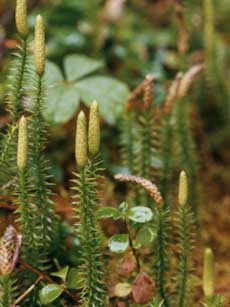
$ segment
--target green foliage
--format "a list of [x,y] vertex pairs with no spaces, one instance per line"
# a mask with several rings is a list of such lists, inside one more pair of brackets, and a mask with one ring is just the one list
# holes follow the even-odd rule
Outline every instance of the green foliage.
[[16,211],[17,217],[18,215],[17,222],[19,223],[21,232],[23,234],[22,255],[23,259],[28,263],[36,267],[40,267],[41,263],[40,264],[41,258],[40,260],[38,256],[41,246],[42,242],[40,242],[36,236],[37,233],[40,233],[41,230],[37,221],[37,211],[35,207],[31,203],[31,186],[28,181],[29,181],[29,177],[27,171],[18,171],[18,177],[16,187],[16,193],[17,199],[16,204],[18,207]]
[[108,245],[110,249],[111,252],[116,253],[123,253],[128,249],[129,245],[129,236],[126,234],[120,234],[116,235],[113,235],[110,239]]
[[98,229],[96,217],[97,182],[98,176],[99,176],[98,172],[100,169],[100,163],[95,157],[88,165],[81,170],[79,174],[76,174],[75,185],[74,190],[77,192],[76,197],[77,201],[73,204],[76,206],[76,215],[80,222],[79,228],[79,234],[82,246],[81,265],[81,302],[83,306],[93,307],[94,306],[104,306],[105,302],[105,277],[103,261],[101,253],[101,237]]
[[178,214],[177,224],[178,230],[178,240],[179,238],[178,249],[180,250],[180,254],[179,269],[177,278],[178,286],[178,298],[177,303],[178,307],[186,306],[186,300],[188,293],[189,289],[189,282],[191,279],[190,275],[191,273],[191,251],[193,247],[194,218],[190,208],[186,205],[179,207]]
[[29,151],[31,172],[30,173],[30,179],[32,183],[32,198],[38,214],[38,222],[39,228],[35,235],[40,243],[41,248],[40,252],[44,262],[50,250],[50,246],[52,238],[53,224],[52,220],[54,216],[53,213],[53,203],[50,199],[51,195],[48,170],[48,163],[44,155],[44,147],[46,139],[46,133],[45,124],[42,113],[44,107],[43,105],[44,93],[42,76],[36,76],[35,85],[36,92],[35,94],[30,127],[29,132],[29,141],[31,145],[31,150]]
[[167,277],[166,275],[169,271],[169,258],[170,254],[169,250],[170,218],[170,213],[169,209],[165,207],[160,207],[162,208],[156,209],[157,233],[156,241],[154,243],[155,248],[154,253],[154,262],[155,260],[154,269],[154,274],[158,289],[160,295],[164,302],[163,306],[168,307],[170,306],[168,294],[166,289]]
[[101,113],[108,123],[115,123],[116,118],[122,113],[124,100],[125,101],[129,94],[129,90],[125,84],[113,78],[100,75],[92,76],[90,75],[103,67],[103,62],[98,60],[94,60],[88,57],[81,55],[73,54],[67,56],[64,60],[64,73],[66,77],[66,80],[63,79],[62,73],[55,63],[48,62],[46,73],[46,79],[49,85],[48,91],[48,95],[43,113],[45,118],[50,122],[60,124],[69,120],[76,112],[81,100],[85,105],[89,106],[93,100],[98,100]]
[[[119,254],[125,252],[130,246],[134,253],[135,253],[133,248],[137,249],[141,247],[149,244],[155,239],[156,235],[152,229],[151,222],[153,218],[153,213],[151,209],[143,206],[138,206],[129,208],[127,203],[121,203],[118,209],[110,207],[104,207],[99,209],[97,215],[98,220],[99,219],[113,218],[115,221],[121,219],[125,222],[128,234],[118,234],[114,235],[109,239],[108,246],[111,252]],[[132,232],[136,233],[134,238]]]
[[64,289],[60,286],[55,284],[49,284],[47,285],[41,289],[39,296],[41,304],[43,305],[47,305],[51,303],[57,299],[62,293]]
[[188,116],[188,112],[186,102],[183,100],[178,100],[176,104],[175,115],[176,119],[175,136],[176,148],[178,156],[178,167],[181,171],[182,168],[188,175],[190,182],[190,186],[188,198],[188,203],[192,208],[193,213],[197,224],[199,221],[198,213],[199,207],[199,198],[198,169],[197,161],[194,142],[190,125],[190,122]]
[[13,297],[14,289],[12,281],[9,275],[2,275],[4,276],[0,276],[0,307],[11,307],[13,302]]
[[11,123],[7,127],[7,131],[2,137],[0,141],[0,152],[1,150],[0,159],[1,184],[5,184],[9,181],[12,176],[16,174],[15,162],[16,152],[16,139],[17,123],[19,118],[22,113],[23,109],[23,101],[25,97],[27,91],[28,79],[28,38],[21,38],[21,41],[15,54],[14,55],[14,59],[12,63],[9,71],[8,82],[8,91],[7,98],[8,110],[11,115]]

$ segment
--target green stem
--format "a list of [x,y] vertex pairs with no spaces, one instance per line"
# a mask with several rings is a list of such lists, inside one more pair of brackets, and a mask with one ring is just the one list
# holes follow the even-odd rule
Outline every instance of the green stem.
[[164,204],[168,209],[170,204],[169,201],[169,186],[170,174],[172,166],[172,149],[173,137],[172,128],[170,122],[170,117],[167,117],[164,122],[163,125],[162,130],[163,128],[162,134],[163,132],[162,139],[162,165],[163,163],[162,170],[161,189],[161,193],[164,200]]
[[80,194],[80,215],[81,219],[80,232],[80,236],[82,243],[82,267],[85,278],[82,294],[82,302],[86,302],[86,307],[95,307],[93,306],[103,307],[105,299],[105,291],[103,281],[104,277],[102,259],[100,251],[101,247],[97,225],[95,207],[97,179],[96,172],[96,162],[94,161],[80,171],[79,180],[79,186],[78,190]]
[[179,282],[178,297],[178,307],[184,307],[185,305],[185,301],[187,290],[187,283],[189,270],[188,259],[191,247],[190,248],[191,234],[191,224],[188,209],[185,207],[181,207],[179,210],[179,231],[181,251],[180,262],[179,266],[180,270]]
[[26,68],[26,64],[28,55],[28,51],[27,48],[28,42],[27,38],[22,38],[21,53],[21,62],[18,69],[17,73],[17,77],[16,79],[17,81],[15,87],[15,102],[12,106],[12,119],[13,123],[16,123],[20,117],[21,101],[24,94],[23,88],[23,84],[25,76]]
[[37,234],[41,241],[42,250],[42,254],[46,255],[50,248],[52,233],[52,211],[53,203],[49,198],[51,193],[48,187],[47,177],[48,178],[46,161],[43,156],[45,125],[44,120],[42,115],[43,103],[43,90],[42,85],[43,81],[42,76],[37,76],[37,84],[36,86],[37,90],[34,108],[32,117],[31,130],[31,143],[33,144],[32,151],[32,160],[33,176],[34,176],[33,180],[35,184],[34,193],[34,202],[37,207],[38,211],[40,227],[40,232],[41,233]]
[[183,100],[179,100],[176,105],[176,120],[177,126],[176,128],[178,141],[180,160],[180,166],[179,164],[180,169],[184,169],[187,173],[190,179],[190,184],[189,199],[188,203],[192,206],[192,210],[194,214],[197,224],[199,224],[198,220],[199,196],[198,187],[197,168],[195,156],[195,148],[188,121],[187,109]]
[[[140,136],[139,134],[140,145],[139,143],[140,149],[137,155],[137,174],[143,178],[151,180],[151,176],[152,166],[151,160],[153,155],[153,148],[152,144],[153,140],[152,132],[153,128],[152,117],[152,112],[150,111],[145,111],[143,115],[141,115],[140,120]],[[140,189],[140,193],[137,197],[137,205],[143,205],[145,204],[149,207],[153,206],[152,205],[152,200],[148,193]]]
[[30,194],[27,181],[26,180],[26,176],[25,171],[19,171],[18,174],[18,208],[15,213],[19,215],[18,221],[21,227],[21,232],[23,236],[23,242],[22,251],[25,261],[32,265],[37,266],[39,262],[38,253],[39,255],[38,247],[38,243],[36,237],[34,233],[36,229],[36,223],[37,215],[35,211],[32,207],[29,200]]
[[139,273],[141,268],[139,259],[136,249],[134,248],[132,239],[131,232],[128,219],[126,219],[126,226],[129,238],[129,241],[130,247],[132,251],[134,257],[136,261],[137,269],[137,270]]
[[167,223],[168,215],[168,211],[163,207],[156,210],[158,210],[158,231],[157,242],[156,269],[156,279],[159,291],[159,293],[161,297],[164,301],[164,307],[169,307],[168,296],[167,298],[166,289],[166,276],[165,276],[168,269],[168,258],[167,254],[168,242]]

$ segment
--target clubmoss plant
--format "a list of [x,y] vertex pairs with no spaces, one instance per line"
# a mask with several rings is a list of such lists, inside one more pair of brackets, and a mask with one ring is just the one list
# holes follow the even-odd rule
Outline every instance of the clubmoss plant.
[[194,66],[186,72],[181,80],[178,90],[178,99],[176,103],[175,110],[176,127],[175,128],[175,138],[176,146],[178,154],[178,165],[180,169],[184,169],[188,175],[191,183],[188,198],[188,202],[192,208],[197,224],[198,222],[199,198],[198,177],[197,176],[198,171],[198,167],[196,154],[195,145],[190,125],[190,122],[188,112],[188,107],[185,101],[185,98],[196,76],[202,71],[204,66],[201,64],[199,64]]
[[45,122],[42,113],[44,106],[44,82],[43,78],[45,67],[46,56],[44,20],[39,14],[36,19],[35,27],[34,50],[34,56],[36,72],[36,76],[34,82],[35,95],[34,100],[34,104],[32,112],[30,130],[30,140],[31,148],[30,152],[31,174],[31,183],[32,181],[34,186],[33,193],[33,202],[37,209],[39,221],[38,222],[40,230],[36,234],[42,243],[42,249],[41,253],[45,255],[49,253],[52,235],[52,229],[53,203],[50,198],[51,195],[48,170],[48,162],[44,156],[44,152],[46,131]]
[[205,297],[205,302],[204,306],[207,307],[224,307],[225,305],[225,300],[223,296],[215,294],[215,280],[216,276],[215,269],[215,261],[213,252],[211,248],[206,248],[204,252],[203,276],[203,290]]
[[123,167],[127,168],[127,174],[137,174],[137,167],[136,163],[138,152],[137,148],[138,132],[138,112],[140,107],[138,103],[138,98],[142,95],[146,87],[147,88],[148,96],[152,97],[151,88],[152,83],[153,79],[153,76],[148,76],[142,83],[137,86],[131,94],[128,100],[126,105],[124,114],[120,124],[121,131],[120,134],[120,142],[122,162]]
[[[79,224],[77,227],[81,241],[82,251],[81,271],[82,275],[81,302],[82,306],[93,307],[97,306],[100,307],[105,306],[106,295],[105,292],[105,281],[104,266],[101,251],[101,240],[98,228],[96,216],[97,194],[98,188],[97,184],[98,176],[97,172],[98,168],[98,163],[94,156],[98,155],[100,140],[99,115],[98,110],[98,106],[96,102],[94,102],[91,107],[90,111],[89,134],[87,137],[87,123],[85,115],[82,110],[78,115],[77,124],[75,150],[76,161],[78,168],[78,172],[76,175],[74,190],[77,192],[76,197],[76,202],[74,203]],[[88,161],[88,148],[91,159]]]
[[6,183],[9,179],[12,174],[15,175],[16,171],[15,167],[11,167],[15,165],[16,149],[16,141],[17,139],[16,134],[18,121],[22,113],[23,109],[23,100],[27,90],[28,76],[28,35],[29,33],[27,23],[27,9],[26,0],[17,0],[16,5],[16,11],[15,15],[16,23],[17,30],[20,36],[20,42],[14,55],[15,57],[10,69],[8,79],[9,79],[7,101],[8,106],[8,110],[11,115],[11,123],[8,125],[6,134],[3,135],[0,143],[0,147],[1,151],[0,158],[1,182]]
[[31,198],[31,186],[29,185],[28,178],[29,178],[27,169],[28,141],[28,136],[27,119],[23,116],[22,116],[19,123],[18,138],[17,158],[18,176],[16,191],[17,193],[17,199],[16,203],[17,207],[16,213],[18,216],[17,220],[20,226],[20,229],[23,236],[22,253],[22,258],[28,263],[35,267],[39,268],[39,245],[42,242],[38,242],[36,235],[41,229],[37,229],[38,226],[36,221],[37,219],[37,212],[30,202]]
[[194,218],[190,208],[187,204],[188,190],[188,185],[186,173],[183,170],[180,174],[179,184],[178,199],[179,206],[177,219],[176,222],[178,230],[178,247],[180,252],[179,263],[179,270],[177,278],[178,287],[178,291],[177,306],[182,307],[186,305],[186,301],[189,288],[189,284],[191,268],[191,251],[193,247]]
[[13,226],[8,226],[1,240],[0,245],[0,307],[9,307],[13,306],[15,289],[14,284],[12,277],[12,273],[15,267],[19,253],[21,242],[21,236],[17,234]]
[[175,78],[170,85],[164,106],[163,111],[161,118],[162,121],[161,126],[161,144],[160,148],[162,165],[161,172],[161,192],[164,199],[164,206],[170,207],[170,201],[169,197],[170,193],[170,181],[175,160],[173,158],[173,139],[174,135],[173,132],[174,128],[174,124],[172,116],[175,105],[177,98],[178,90],[180,82],[182,77],[182,73],[178,73]]

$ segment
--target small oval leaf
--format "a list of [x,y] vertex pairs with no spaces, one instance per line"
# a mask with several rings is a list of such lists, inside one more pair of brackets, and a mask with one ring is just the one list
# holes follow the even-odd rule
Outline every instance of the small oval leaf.
[[64,290],[60,285],[54,284],[49,284],[47,285],[41,289],[39,295],[40,301],[42,305],[46,305],[52,302],[60,296]]
[[129,245],[129,238],[127,234],[119,234],[112,236],[109,241],[109,247],[112,252],[117,253],[122,253],[126,251],[128,249]]
[[138,232],[136,237],[136,241],[139,247],[147,245],[153,241],[156,237],[156,234],[150,227],[144,226]]
[[97,213],[97,218],[99,219],[112,218],[116,220],[120,218],[120,213],[118,209],[111,207],[103,207],[105,208],[100,208]]
[[145,223],[151,221],[152,217],[153,217],[153,213],[150,208],[138,206],[137,206],[128,210],[127,215],[128,218],[132,221],[139,223]]

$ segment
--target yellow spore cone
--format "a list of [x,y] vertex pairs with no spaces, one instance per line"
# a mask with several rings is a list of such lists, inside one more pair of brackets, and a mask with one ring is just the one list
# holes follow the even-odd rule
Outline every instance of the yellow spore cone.
[[43,16],[38,15],[36,18],[35,28],[34,47],[34,54],[36,71],[38,75],[42,75],[44,73],[46,57],[45,35],[45,30],[44,21],[42,17]]
[[90,110],[89,122],[88,139],[88,143],[89,151],[90,155],[94,156],[99,152],[100,144],[100,126],[99,109],[98,104],[95,100],[91,105]]
[[27,36],[29,31],[28,32],[27,17],[27,5],[26,0],[16,0],[16,5],[15,18],[17,31],[18,31],[20,35],[24,37]]
[[18,139],[17,156],[17,165],[19,170],[22,171],[23,171],[26,166],[27,161],[28,143],[28,139],[27,122],[26,118],[23,116],[22,116],[19,123]]
[[203,276],[203,288],[204,294],[207,298],[211,298],[214,296],[215,290],[215,262],[213,253],[211,248],[206,248],[204,253],[204,257]]
[[187,176],[185,172],[186,171],[181,171],[179,181],[179,186],[178,197],[178,201],[180,206],[184,206],[187,202],[188,193],[188,189]]
[[76,131],[75,151],[75,156],[77,164],[80,168],[84,167],[87,163],[87,128],[86,117],[83,111],[81,111],[78,116],[77,120]]

